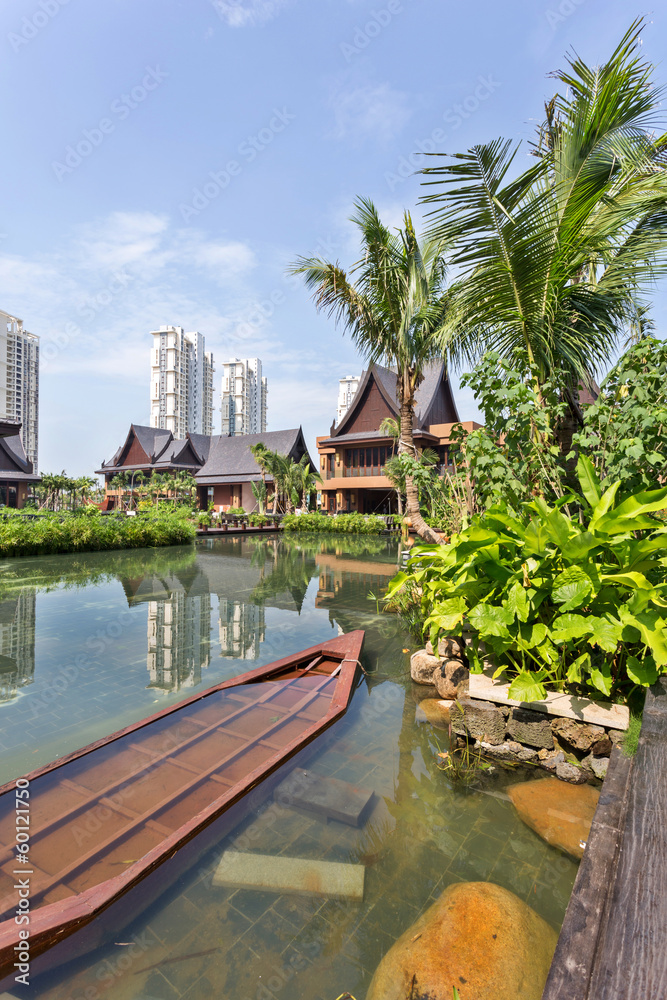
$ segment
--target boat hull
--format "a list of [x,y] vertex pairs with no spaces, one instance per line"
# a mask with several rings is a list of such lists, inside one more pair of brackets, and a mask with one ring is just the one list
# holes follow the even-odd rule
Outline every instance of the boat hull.
[[[116,862],[125,866],[123,871],[75,893],[71,889],[72,880],[51,883],[43,873],[42,898],[68,890],[67,897],[44,903],[31,912],[28,926],[31,975],[55,967],[98,947],[112,929],[123,925],[157,899],[182,873],[249,814],[272,791],[280,766],[299,755],[346,712],[355,684],[364,632],[347,634],[220,684],[26,776],[30,787],[57,780],[60,793],[72,787],[79,795],[84,782],[95,783],[98,756],[126,755],[128,745],[146,751],[155,729],[160,730],[161,752],[165,731],[177,724],[187,736],[174,749],[154,754],[140,776],[144,789],[159,786],[163,771],[190,771],[189,799],[180,790],[153,812],[159,821],[132,820],[133,810],[125,809],[127,825],[139,843],[146,828],[168,829],[161,821],[180,803],[181,811],[194,801],[203,801],[212,779],[216,780],[215,796],[136,860]],[[251,723],[261,704],[263,730],[259,737],[248,740],[247,767],[243,769],[244,750],[236,750],[198,773],[191,760],[206,753],[210,733],[228,735],[231,726]],[[7,910],[0,926],[0,988],[14,978],[20,926]],[[110,838],[81,855],[68,867],[79,881],[95,877],[97,869],[108,872],[112,853],[124,850]],[[58,844],[71,830],[85,802],[42,824]],[[195,717],[222,706],[228,711],[231,697],[243,705],[208,727]],[[98,798],[95,803],[109,801],[112,814],[123,809],[123,784],[116,782],[114,795]],[[230,760],[240,777],[230,785],[222,768]],[[15,795],[16,781],[0,788],[0,798]],[[188,733],[193,717],[200,727],[193,737]],[[285,712],[266,720],[266,712]],[[15,870],[27,867],[13,861]],[[318,705],[326,710],[315,716]],[[295,706],[284,708],[291,698]],[[141,893],[131,892],[141,884]],[[129,780],[137,780],[135,771]]]

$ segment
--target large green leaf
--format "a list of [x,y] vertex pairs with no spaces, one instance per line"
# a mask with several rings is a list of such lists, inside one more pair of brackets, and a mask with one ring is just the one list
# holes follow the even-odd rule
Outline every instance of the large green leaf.
[[591,508],[595,508],[600,501],[601,497],[601,491],[600,482],[592,462],[587,456],[580,454],[577,464],[577,476],[584,496],[588,502]]
[[610,666],[607,662],[603,662],[592,667],[590,674],[592,682],[599,691],[608,697],[611,693],[612,679]]
[[646,657],[641,660],[629,655],[626,665],[626,669],[628,676],[632,682],[643,687],[648,687],[655,683],[658,677],[658,672],[656,664],[652,657]]
[[660,666],[667,666],[667,618],[656,611],[646,610],[632,616],[632,620],[628,620],[628,624],[634,625],[640,632],[643,642],[650,648],[656,663]]
[[616,651],[618,644],[621,639],[622,629],[622,624],[619,622],[607,617],[597,617],[591,616],[589,622],[592,628],[592,634],[589,640],[590,645],[597,645],[606,652],[612,653]]
[[540,678],[542,676],[528,671],[521,671],[510,685],[508,692],[508,697],[512,699],[524,702],[533,702],[543,700],[546,696],[546,690]]
[[592,632],[593,628],[590,616],[577,615],[573,614],[564,614],[554,620],[551,633],[552,640],[557,644],[561,644],[585,637]]
[[459,597],[453,597],[438,603],[426,623],[428,625],[435,625],[442,629],[449,631],[457,627],[462,621],[467,609],[467,605],[464,599]]
[[529,603],[525,588],[519,583],[515,581],[502,605],[511,613],[513,618],[517,618],[522,622],[526,622],[528,618],[530,610]]
[[591,518],[589,527],[591,531],[596,530],[598,520],[603,517],[612,506],[621,483],[620,480],[611,485],[605,492],[596,506],[594,510]]
[[593,592],[593,584],[589,576],[577,566],[572,566],[563,571],[555,580],[552,591],[553,600],[557,603],[562,605],[562,611],[568,611],[582,606]]
[[514,621],[514,614],[502,607],[480,603],[469,611],[468,618],[472,626],[479,631],[482,638],[486,635],[504,637],[509,635],[507,627]]

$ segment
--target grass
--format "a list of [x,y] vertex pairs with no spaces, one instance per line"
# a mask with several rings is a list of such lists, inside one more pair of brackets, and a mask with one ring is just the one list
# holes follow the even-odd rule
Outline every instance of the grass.
[[642,722],[642,712],[637,713],[633,708],[631,710],[628,730],[625,732],[621,747],[622,752],[628,757],[634,757],[637,751]]

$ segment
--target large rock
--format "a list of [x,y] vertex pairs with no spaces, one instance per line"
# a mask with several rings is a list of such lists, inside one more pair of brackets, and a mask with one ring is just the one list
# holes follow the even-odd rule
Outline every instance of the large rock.
[[565,851],[576,858],[582,858],[585,843],[588,838],[591,824],[599,796],[598,790],[588,784],[568,785],[554,776],[509,786],[507,791],[521,819],[548,843]]
[[433,675],[435,670],[441,666],[441,662],[438,657],[429,654],[424,650],[420,650],[411,655],[411,676],[413,681],[419,684],[426,685],[434,685],[434,680]]
[[450,659],[443,662],[441,666],[433,672],[433,678],[436,690],[440,698],[454,700],[467,689],[467,684],[469,676],[469,672],[462,662],[456,659]]
[[455,986],[462,1000],[540,1000],[558,936],[549,925],[514,894],[490,882],[452,884],[439,898],[398,940],[383,958],[373,978],[365,1000],[451,1000]]
[[554,743],[552,729],[549,718],[545,714],[518,707],[513,709],[507,722],[507,730],[514,740],[532,747],[550,750],[554,748]]
[[531,748],[525,747],[518,743],[513,741],[507,741],[498,745],[494,745],[483,742],[479,742],[479,747],[484,756],[499,760],[513,762],[525,762],[536,761],[538,756],[538,752]]
[[450,713],[453,731],[459,735],[467,735],[475,739],[497,746],[505,741],[505,718],[501,710],[489,702],[479,701],[472,699],[460,699],[453,707]]
[[[438,642],[438,647],[437,656],[442,659],[462,659],[465,655],[465,646],[462,647],[460,641],[453,637],[443,637]],[[428,641],[425,647],[427,653],[433,655],[434,651],[432,643]]]
[[606,734],[603,727],[567,718],[556,718],[551,721],[551,729],[559,742],[575,750],[589,752],[595,743],[606,738]]

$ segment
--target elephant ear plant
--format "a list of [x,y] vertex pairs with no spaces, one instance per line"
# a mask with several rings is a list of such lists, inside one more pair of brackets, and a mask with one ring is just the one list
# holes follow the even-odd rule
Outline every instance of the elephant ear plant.
[[[439,637],[469,635],[469,661],[474,673],[492,664],[495,677],[504,674],[512,678],[509,696],[522,701],[541,700],[549,688],[626,700],[637,687],[647,687],[667,670],[667,524],[654,515],[667,509],[667,488],[640,492],[618,499],[618,481],[603,491],[591,461],[581,456],[576,469],[583,497],[567,496],[550,507],[542,497],[525,504],[517,517],[501,505],[493,506],[446,545],[416,548],[405,573],[399,573],[391,583],[387,596],[390,600],[403,588],[420,595],[425,624],[435,648]],[[563,508],[579,506],[578,518],[565,515]]]

